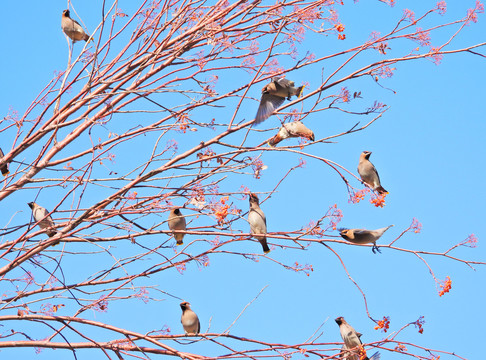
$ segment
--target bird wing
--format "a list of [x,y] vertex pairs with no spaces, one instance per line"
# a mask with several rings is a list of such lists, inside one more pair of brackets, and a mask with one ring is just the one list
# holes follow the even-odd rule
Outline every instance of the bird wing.
[[269,94],[264,93],[262,96],[255,120],[255,124],[259,124],[271,116],[276,109],[282,105],[285,99],[281,97]]
[[264,214],[261,210],[262,209],[250,209],[250,215],[251,215],[253,220],[256,222],[260,223],[260,220],[263,221],[263,222],[266,228],[266,218]]
[[[376,186],[380,186],[381,183],[379,175],[377,170],[373,163],[371,161],[367,160],[367,164],[369,167],[368,172],[368,176],[371,176],[376,175],[377,182]],[[371,184],[372,187],[375,187],[375,185],[376,184]]]
[[78,25],[81,29],[83,29],[79,22],[73,19],[72,19],[74,23]]
[[271,81],[275,83],[277,83],[281,80],[285,80],[284,79],[283,77],[272,77]]
[[[358,172],[363,180],[364,181],[366,182],[371,181],[375,181],[374,176],[376,176],[376,180],[378,180],[379,185],[380,183],[380,179],[377,171],[374,165],[369,160],[365,159],[364,161],[360,161],[359,165],[358,166]],[[376,185],[374,184],[368,184],[373,187]]]
[[290,80],[283,78],[273,78],[272,80],[279,86],[283,88],[288,88],[292,86],[294,86],[294,82]]
[[69,26],[69,30],[78,31],[84,31],[82,27],[79,23],[79,22],[75,20],[69,16],[63,16],[62,19],[62,24],[63,28],[68,28]]
[[381,185],[381,181],[377,170],[374,165],[370,162],[370,163],[372,167],[372,171],[376,174],[378,182],[378,185]]
[[354,234],[357,235],[369,234],[370,232],[369,230],[363,229],[353,229]]

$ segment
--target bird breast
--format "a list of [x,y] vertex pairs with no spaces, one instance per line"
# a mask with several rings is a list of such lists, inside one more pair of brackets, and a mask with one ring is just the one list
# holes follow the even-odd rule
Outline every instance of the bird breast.
[[[265,217],[262,212],[252,208],[249,213],[249,221],[252,235],[253,234],[266,234],[266,224]],[[263,237],[258,235],[257,239],[263,239]]]
[[187,314],[185,314],[182,318],[182,322],[184,326],[190,327],[197,324],[197,317],[194,312]]

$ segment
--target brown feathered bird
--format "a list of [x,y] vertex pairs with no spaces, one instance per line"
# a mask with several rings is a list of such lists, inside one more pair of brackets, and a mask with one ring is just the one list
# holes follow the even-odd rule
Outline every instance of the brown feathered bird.
[[339,317],[334,320],[339,326],[340,330],[340,334],[344,343],[343,348],[342,347],[343,352],[342,357],[346,360],[379,360],[381,355],[377,351],[372,357],[368,358],[365,351],[362,347],[362,343],[360,338],[361,334],[355,331],[353,327],[349,325],[343,317]]
[[258,124],[270,117],[277,108],[281,106],[285,99],[291,100],[291,96],[295,95],[298,97],[302,96],[304,86],[296,87],[293,81],[288,80],[282,77],[273,77],[271,82],[263,87],[261,100],[254,123]]
[[365,183],[375,191],[376,191],[380,194],[388,193],[381,185],[379,176],[377,171],[375,167],[369,160],[369,158],[372,153],[369,151],[364,151],[360,154],[360,158],[358,168],[358,172],[363,182]]
[[[2,166],[1,166],[0,170],[3,176],[7,176],[9,174],[8,163],[6,163]],[[3,159],[4,155],[4,154],[1,148],[0,149],[0,160]]]
[[61,24],[63,32],[74,42],[83,40],[86,41],[90,40],[90,36],[86,33],[80,24],[75,20],[70,17],[70,11],[66,9],[63,11],[62,16]]
[[373,243],[372,252],[375,253],[375,251],[381,252],[377,246],[376,242],[384,233],[386,230],[395,225],[390,225],[390,226],[374,230],[356,229],[342,229],[344,228],[339,229],[341,237],[348,241],[352,243],[359,244],[364,244]]
[[[176,230],[181,230],[185,231],[186,229],[186,221],[179,208],[175,208],[170,211],[168,222],[169,229],[173,231]],[[174,237],[176,240],[176,244],[178,245],[182,245],[183,243],[183,239],[185,235],[184,233],[173,232]]]
[[290,137],[304,137],[312,141],[316,140],[315,139],[313,131],[308,128],[300,121],[293,121],[295,122],[286,123],[280,128],[278,132],[269,142],[269,146],[274,146],[281,141]]
[[[259,205],[259,200],[257,194],[250,193],[249,200],[250,208],[248,218],[251,234],[267,234],[266,219],[265,215]],[[270,252],[265,235],[254,235],[255,238],[261,243],[264,253]]]
[[199,334],[200,330],[200,323],[198,317],[195,312],[191,308],[189,302],[184,301],[179,304],[182,310],[181,322],[184,330],[186,334],[191,335],[191,334],[195,335]]

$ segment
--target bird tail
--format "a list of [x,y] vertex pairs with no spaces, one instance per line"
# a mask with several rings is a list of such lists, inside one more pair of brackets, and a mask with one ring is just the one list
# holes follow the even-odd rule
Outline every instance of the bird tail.
[[175,236],[176,240],[176,245],[183,245],[183,236]]
[[8,169],[2,168],[1,171],[2,175],[5,177],[10,173]]
[[265,238],[261,240],[258,241],[261,243],[264,253],[266,254],[270,252],[270,248],[269,248],[266,240]]
[[385,190],[381,185],[375,189],[380,195],[384,194],[388,194],[388,192],[389,191]]
[[93,38],[91,37],[87,34],[86,33],[83,39],[84,41],[89,42],[87,41],[94,42]]
[[391,225],[390,225],[384,228],[380,229],[381,231],[382,229],[382,233],[380,234],[382,234],[388,230],[390,228],[394,226],[393,224]]
[[[49,237],[52,237],[56,235],[57,233],[57,231],[51,230],[46,232]],[[60,242],[60,240],[56,241],[51,245],[54,246],[55,246],[59,244]]]
[[297,89],[297,97],[299,98],[303,95],[303,91],[305,87],[305,85],[301,86]]

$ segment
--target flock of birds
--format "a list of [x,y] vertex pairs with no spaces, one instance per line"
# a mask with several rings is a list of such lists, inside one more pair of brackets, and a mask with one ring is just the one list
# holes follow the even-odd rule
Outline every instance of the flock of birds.
[[[266,236],[267,232],[266,217],[259,204],[259,197],[254,193],[249,193],[249,206],[248,221],[250,225],[250,232],[261,244],[265,254],[271,252],[267,243]],[[341,237],[350,242],[356,244],[373,244],[372,248],[372,252],[380,251],[375,242],[384,234],[384,232],[394,225],[390,225],[376,230],[356,229],[347,229],[343,228],[339,229]],[[375,167],[369,160],[371,152],[365,151],[361,154],[358,167],[358,171],[363,182],[375,191],[381,194],[387,192],[381,185],[378,173]],[[169,212],[168,224],[169,228],[173,233],[177,245],[182,245],[186,229],[187,231],[185,217],[181,212],[180,207],[175,207]]]
[[[280,77],[273,77],[270,83],[263,87],[261,101],[253,124],[259,124],[271,116],[283,103],[286,99],[290,100],[293,95],[301,98],[304,86],[296,87],[293,81]],[[379,351],[368,358],[360,340],[361,334],[355,331],[353,327],[347,323],[343,317],[339,317],[334,320],[339,325],[340,333],[344,343],[342,348],[340,357],[346,360],[380,360],[380,355]],[[259,197],[254,193],[249,193],[249,206],[248,221],[250,225],[250,233],[261,243],[264,254],[271,252],[266,239],[267,230],[266,217],[259,204]],[[358,172],[363,182],[374,191],[381,195],[388,193],[383,187],[376,169],[369,159],[372,152],[364,151],[359,156]],[[394,224],[386,227],[374,230],[358,229],[339,229],[341,237],[352,243],[359,244],[373,244],[372,252],[380,251],[375,242]],[[299,120],[283,124],[276,135],[269,140],[268,144],[273,147],[283,140],[292,137],[304,137],[312,141],[316,140],[314,133]],[[182,245],[186,229],[186,220],[179,207],[175,207],[169,212],[168,225],[173,234],[177,245]],[[199,319],[188,302],[184,301],[180,304],[182,311],[181,322],[186,334],[198,334],[200,330]]]
[[[362,334],[357,332],[351,325],[349,325],[343,317],[339,317],[334,320],[339,325],[340,333],[344,343],[341,349],[340,357],[344,360],[379,360],[381,357],[378,351],[368,358],[366,352],[362,346],[360,338]],[[184,301],[179,304],[182,310],[181,322],[183,326],[185,333],[189,335],[197,335],[200,331],[200,323],[197,315],[191,308],[189,302]]]
[[[290,100],[292,96],[302,97],[304,86],[296,87],[294,82],[281,77],[273,77],[271,82],[263,87],[261,101],[253,124],[259,124],[268,118],[282,105],[286,98]],[[346,360],[380,360],[379,351],[369,358],[363,352],[360,338],[361,334],[357,332],[341,316],[334,320],[339,326],[341,336],[344,342],[341,355]],[[248,218],[251,234],[261,243],[264,254],[271,252],[266,239],[267,230],[265,214],[260,207],[258,195],[249,193],[249,211]],[[373,244],[372,252],[379,251],[376,242],[392,225],[375,230],[357,229],[340,229],[340,235],[347,241],[357,244]],[[380,179],[376,168],[369,160],[371,152],[363,151],[360,156],[358,167],[358,173],[364,183],[379,194],[388,193],[381,185]],[[274,146],[284,139],[291,137],[304,137],[314,142],[314,133],[298,120],[282,125],[277,134],[269,142],[269,146]],[[74,42],[82,40],[87,41],[92,40],[79,23],[71,18],[69,10],[63,10],[61,23],[63,32]],[[48,236],[52,237],[56,235],[55,224],[50,215],[49,211],[34,202],[27,203],[31,209],[34,220],[41,229],[45,229]],[[186,229],[186,220],[179,207],[175,207],[169,212],[168,225],[173,234],[177,245],[182,245]],[[191,308],[189,302],[183,301],[180,305],[182,312],[181,320],[185,333],[197,335],[200,331],[200,323],[198,317]],[[9,173],[7,162],[0,169],[1,173],[6,177]],[[4,155],[0,148],[0,160]]]
[[[377,352],[368,358],[361,342],[361,333],[356,332],[354,328],[346,322],[342,316],[335,319],[340,329],[340,334],[344,343],[342,347],[340,357],[345,360],[380,360],[380,353]],[[250,206],[248,216],[248,221],[250,225],[250,232],[261,244],[265,254],[271,252],[266,239],[267,231],[265,215],[259,205],[259,197],[255,194],[250,192],[249,199]],[[373,244],[372,252],[380,251],[375,242],[394,224],[386,227],[374,230],[358,229],[340,229],[340,235],[346,240],[352,243],[359,244]],[[378,173],[375,167],[368,159],[372,152],[364,151],[360,156],[358,171],[363,182],[379,194],[388,193],[381,185]],[[186,220],[179,207],[174,207],[169,214],[168,225],[173,234],[177,245],[182,245],[186,229]],[[182,311],[181,322],[186,334],[192,334],[197,335],[200,330],[200,324],[197,316],[190,306],[190,303],[185,301],[180,304]]]

